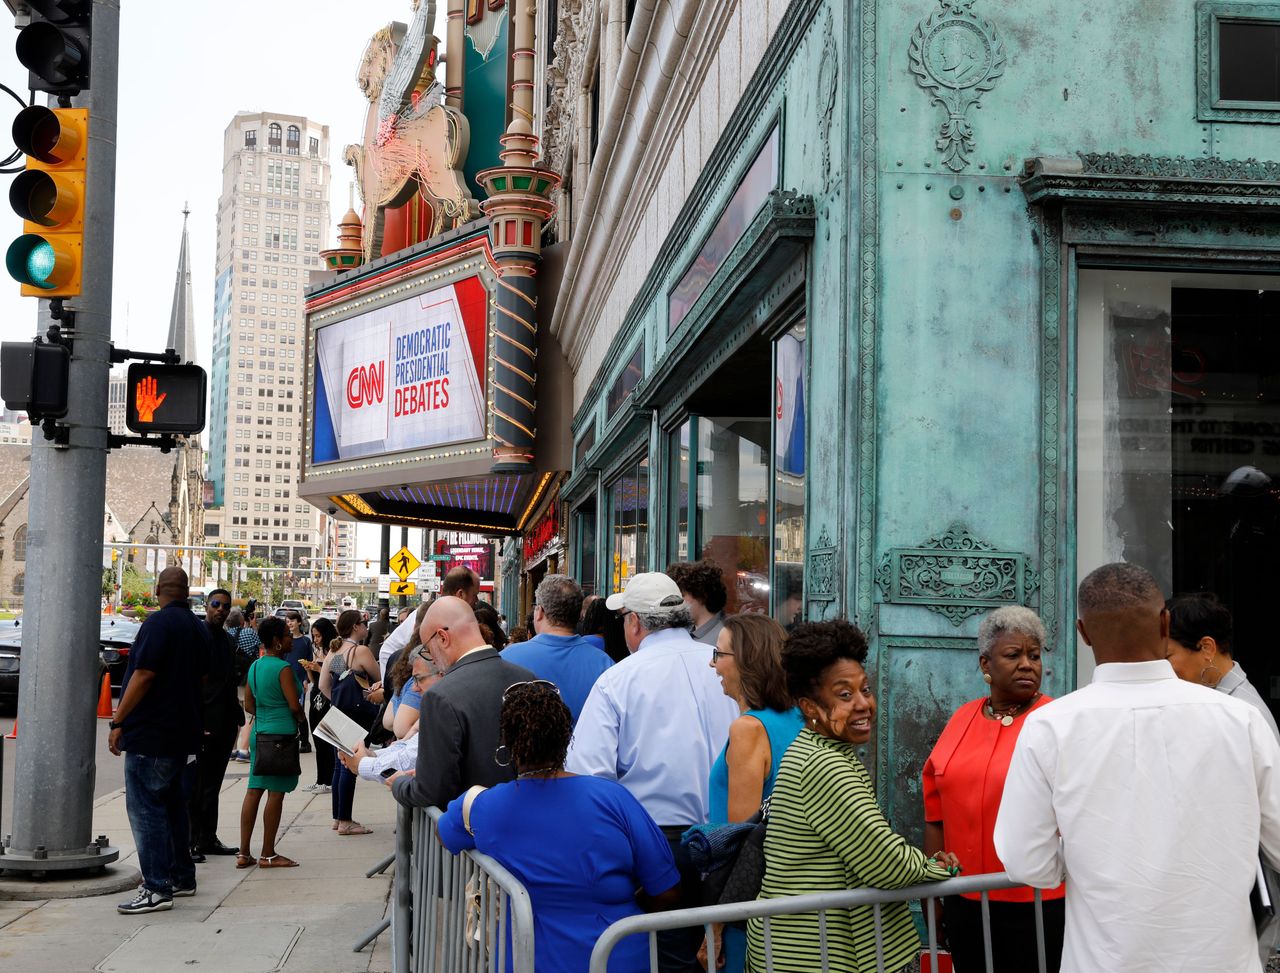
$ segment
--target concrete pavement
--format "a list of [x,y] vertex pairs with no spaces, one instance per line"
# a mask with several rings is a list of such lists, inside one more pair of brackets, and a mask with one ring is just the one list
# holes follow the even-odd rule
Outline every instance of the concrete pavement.
[[[390,932],[360,954],[351,952],[352,944],[387,914],[391,871],[367,880],[363,873],[393,851],[395,803],[386,786],[360,781],[356,792],[355,817],[374,830],[372,835],[339,837],[331,827],[331,796],[298,791],[286,796],[277,850],[300,862],[299,869],[234,869],[235,857],[213,857],[197,867],[197,895],[175,900],[173,911],[130,917],[116,914],[115,903],[131,898],[130,894],[29,902],[0,901],[0,968],[9,973],[134,973],[191,973],[202,969],[218,973],[383,973],[390,970]],[[121,851],[120,868],[138,867],[122,790],[100,799],[94,811],[94,833],[105,833]],[[246,786],[245,765],[232,763],[220,797],[220,836],[227,844],[237,845],[239,812]],[[253,848],[260,851],[261,821],[259,817]]]

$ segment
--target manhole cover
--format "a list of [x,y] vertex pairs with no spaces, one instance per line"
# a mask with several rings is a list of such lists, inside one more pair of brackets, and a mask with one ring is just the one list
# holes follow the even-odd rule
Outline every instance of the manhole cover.
[[243,923],[165,923],[142,926],[94,968],[101,973],[135,973],[141,969],[152,973],[192,973],[203,969],[213,973],[275,973],[283,968],[304,927],[290,925]]

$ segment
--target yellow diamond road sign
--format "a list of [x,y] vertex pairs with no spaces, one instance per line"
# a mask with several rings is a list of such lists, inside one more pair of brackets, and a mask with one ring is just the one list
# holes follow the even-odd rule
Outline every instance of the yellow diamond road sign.
[[411,596],[416,594],[416,582],[400,581],[390,583],[389,592],[389,596]]
[[402,547],[396,554],[391,557],[389,564],[391,571],[404,581],[419,568],[420,562],[407,547]]

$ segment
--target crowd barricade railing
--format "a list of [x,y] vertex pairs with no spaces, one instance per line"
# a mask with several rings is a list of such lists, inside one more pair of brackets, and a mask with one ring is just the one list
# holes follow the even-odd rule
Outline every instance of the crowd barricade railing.
[[[1022,887],[1003,873],[986,873],[912,886],[896,890],[858,889],[824,892],[646,914],[625,918],[610,925],[596,942],[591,955],[589,973],[607,973],[610,954],[622,939],[635,934],[649,935],[650,973],[658,973],[656,934],[661,931],[702,926],[708,942],[708,969],[715,969],[716,960],[712,924],[738,922],[761,917],[765,967],[752,973],[784,973],[775,967],[771,949],[770,920],[775,916],[818,913],[819,933],[813,965],[806,965],[806,973],[828,973],[830,968],[826,933],[827,913],[857,907],[872,907],[877,961],[873,973],[900,973],[900,969],[889,970],[884,964],[881,924],[882,905],[921,900],[927,929],[923,952],[931,957],[931,969],[938,970],[939,942],[933,900],[964,893],[980,893],[985,955],[985,973],[993,973],[992,942],[989,901],[989,892]],[[1038,973],[1046,973],[1045,935],[1041,892],[1035,889],[1034,900],[1037,945]]]
[[489,856],[473,851],[454,856],[439,842],[437,823],[442,813],[437,807],[410,810],[402,807],[398,810],[391,924],[392,936],[392,968],[395,973],[505,973],[509,952],[513,973],[534,973],[534,939],[532,905],[527,890],[508,870]]

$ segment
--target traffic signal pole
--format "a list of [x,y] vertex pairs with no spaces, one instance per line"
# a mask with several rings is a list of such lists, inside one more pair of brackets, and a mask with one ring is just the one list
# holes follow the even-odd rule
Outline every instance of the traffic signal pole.
[[[75,105],[90,109],[82,294],[66,301],[75,321],[63,334],[72,340],[66,444],[54,445],[34,431],[31,461],[26,587],[18,716],[21,732],[17,742],[12,832],[0,860],[0,869],[34,875],[101,868],[119,857],[104,839],[92,840],[97,720],[94,704],[98,680],[99,604],[102,570],[102,532],[108,440],[107,404],[110,361],[119,29],[119,0],[94,0],[92,7],[91,93],[76,97]],[[47,325],[48,304],[42,303],[41,321]]]

